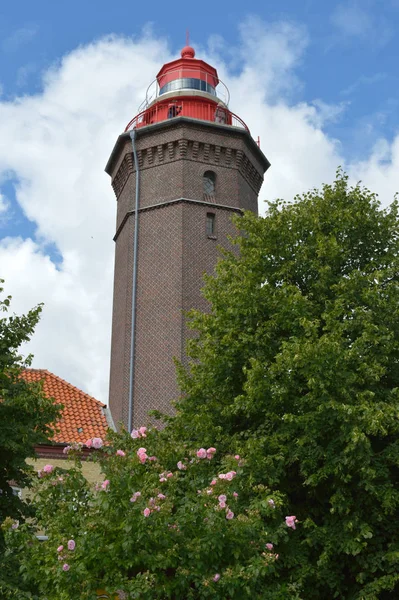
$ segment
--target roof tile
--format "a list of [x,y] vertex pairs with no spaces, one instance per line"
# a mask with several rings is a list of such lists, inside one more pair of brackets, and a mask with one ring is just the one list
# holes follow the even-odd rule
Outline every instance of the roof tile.
[[108,427],[104,409],[106,405],[85,393],[47,370],[39,369],[25,369],[22,375],[27,382],[37,382],[42,381],[44,394],[48,397],[53,397],[55,402],[64,405],[60,419],[55,425],[56,432],[51,440],[58,443],[86,442],[89,438],[98,437],[105,438]]

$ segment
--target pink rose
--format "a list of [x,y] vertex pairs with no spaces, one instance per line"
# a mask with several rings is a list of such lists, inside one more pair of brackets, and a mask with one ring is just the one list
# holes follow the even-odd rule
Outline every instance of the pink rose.
[[226,519],[230,520],[233,519],[234,515],[234,513],[230,510],[228,510],[226,514]]
[[224,501],[220,501],[219,503],[219,507],[222,508],[226,508],[226,502]]
[[240,455],[236,454],[238,455],[234,455],[236,456],[234,457],[237,461],[240,460]]
[[160,477],[159,481],[161,482],[165,482],[168,480],[164,477]]
[[103,445],[103,442],[101,438],[93,438],[92,442],[92,446],[96,449],[100,449]]
[[163,494],[161,493],[160,493],[156,496],[160,499],[163,500],[167,497]]
[[67,563],[64,563],[63,568],[62,566],[63,570],[64,571],[69,571],[70,567]]
[[116,455],[118,456],[125,457],[126,455],[124,451],[119,449],[116,451]]
[[233,492],[233,496],[234,498],[238,498],[238,493],[237,492]]
[[206,452],[207,454],[207,459],[212,459],[214,454],[216,453],[216,449],[212,447],[210,448],[208,448]]
[[296,528],[295,524],[297,521],[296,516],[286,516],[285,520],[287,527],[289,527],[295,530]]
[[216,485],[217,481],[216,479],[213,479],[210,484],[211,485],[213,486]]
[[179,461],[177,464],[177,468],[180,470],[185,470],[188,468],[181,462],[183,461]]
[[273,508],[275,508],[275,503],[273,499],[269,499],[268,502],[269,505]]
[[130,497],[130,502],[136,502],[137,498],[139,498],[141,496],[141,492],[135,492],[131,498]]
[[106,480],[102,482],[101,487],[103,490],[107,491],[108,487],[110,483],[110,481],[108,480]]
[[155,456],[151,456],[147,458],[149,459],[147,460],[152,461],[157,461],[157,457]]
[[143,514],[146,518],[147,517],[150,515],[151,511],[149,508],[145,508],[143,512]]
[[63,450],[63,454],[67,455],[71,449],[71,446],[66,446]]
[[218,496],[219,503],[220,502],[226,502],[227,498],[226,495],[222,494]]
[[47,474],[51,473],[53,471],[54,467],[53,465],[48,464],[43,467],[42,471]]
[[62,546],[61,544],[57,549],[58,554],[59,553],[62,552],[62,551],[64,548],[63,544]]
[[134,429],[133,429],[131,433],[132,440],[133,439],[138,439],[140,436],[140,434],[138,430]]
[[173,477],[173,473],[172,472],[168,472],[170,473],[167,473],[167,478],[169,478]]
[[273,544],[271,543],[268,543],[267,542],[266,547],[270,552],[273,548]]
[[213,578],[214,583],[215,582],[218,582],[219,581],[221,576],[220,575],[219,573],[216,573]]
[[226,479],[226,475],[224,474],[219,474],[218,478],[223,480]]
[[75,545],[76,545],[74,540],[69,540],[67,545],[69,550],[72,551],[75,549]]
[[196,453],[198,458],[203,459],[207,457],[207,453],[205,449],[204,448],[200,448]]
[[229,472],[225,475],[225,479],[229,481],[231,481],[233,478],[234,477],[232,473],[230,472]]
[[143,427],[145,426],[141,427],[140,427],[138,431],[139,431],[139,432],[142,437],[146,437],[146,435],[147,427]]
[[92,439],[88,439],[85,443],[86,447],[90,448],[92,445]]

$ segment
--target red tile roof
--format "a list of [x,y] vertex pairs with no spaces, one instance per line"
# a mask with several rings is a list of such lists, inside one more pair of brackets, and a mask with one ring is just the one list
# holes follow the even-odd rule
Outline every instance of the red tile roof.
[[56,403],[60,403],[64,405],[61,418],[55,425],[56,432],[52,439],[54,443],[69,444],[73,442],[86,442],[89,438],[98,437],[104,439],[108,428],[107,420],[103,410],[106,405],[85,393],[47,370],[37,369],[25,369],[22,375],[27,382],[35,382],[42,381],[44,393],[49,397],[53,397]]

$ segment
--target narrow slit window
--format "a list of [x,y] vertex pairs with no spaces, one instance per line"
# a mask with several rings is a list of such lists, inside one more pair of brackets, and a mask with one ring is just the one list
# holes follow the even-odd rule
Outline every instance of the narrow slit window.
[[212,171],[206,171],[203,176],[203,187],[204,195],[207,197],[212,197],[215,195],[216,183],[216,173]]
[[215,219],[216,215],[213,213],[207,213],[206,218],[206,232],[207,236],[215,236],[216,231],[215,224]]

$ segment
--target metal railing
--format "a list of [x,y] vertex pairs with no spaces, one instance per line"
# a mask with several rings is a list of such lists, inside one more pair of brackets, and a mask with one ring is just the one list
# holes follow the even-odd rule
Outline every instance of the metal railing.
[[[145,110],[149,104],[162,95],[161,89],[172,81],[179,81],[181,85],[173,90],[198,89],[185,86],[190,78],[200,80],[205,82],[205,86],[215,88],[215,76],[200,68],[184,66],[173,70],[167,71],[158,78],[151,82],[146,91],[146,98],[138,108],[138,112]],[[218,78],[218,88],[215,96],[228,106],[230,99],[230,92],[226,85]]]
[[217,123],[242,128],[249,132],[249,129],[243,120],[226,108],[216,105],[210,102],[190,100],[179,100],[160,102],[138,113],[126,126],[125,132],[178,117],[184,117]]

